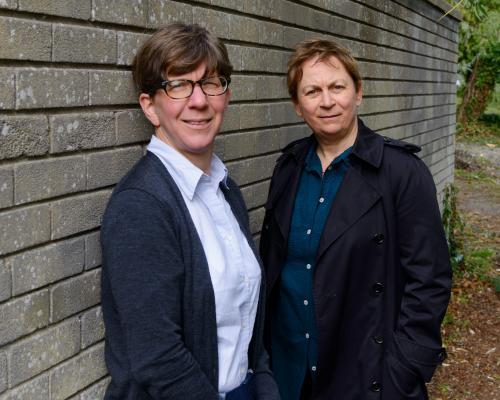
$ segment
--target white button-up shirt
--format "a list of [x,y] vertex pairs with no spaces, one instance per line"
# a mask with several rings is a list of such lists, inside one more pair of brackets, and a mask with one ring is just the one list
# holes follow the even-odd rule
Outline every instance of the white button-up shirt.
[[257,309],[261,276],[259,264],[219,186],[226,183],[227,169],[217,156],[213,154],[209,176],[173,148],[157,138],[153,136],[147,148],[161,160],[179,188],[200,238],[207,260],[215,296],[218,345],[219,379],[219,392],[223,394],[242,384],[248,370],[248,349],[252,335]]

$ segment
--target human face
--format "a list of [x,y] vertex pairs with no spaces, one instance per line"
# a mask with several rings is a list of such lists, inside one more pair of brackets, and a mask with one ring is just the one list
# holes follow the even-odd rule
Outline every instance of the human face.
[[[196,85],[192,94],[189,98],[181,99],[173,99],[166,95],[165,90],[158,90],[153,97],[146,94],[141,94],[140,99],[141,106],[146,116],[155,127],[157,137],[178,151],[189,159],[197,157],[211,158],[214,141],[222,123],[224,111],[229,101],[230,95],[229,90],[221,96],[208,96],[204,94],[199,85]],[[188,73],[177,75],[167,75],[166,80],[185,79],[196,81],[206,76],[206,65],[202,64],[194,70]]]
[[354,139],[357,134],[357,107],[361,104],[362,94],[361,89],[357,90],[353,80],[341,62],[334,56],[321,62],[317,57],[306,61],[302,64],[303,75],[298,85],[298,93],[297,100],[294,105],[298,115],[303,118],[315,134],[319,141],[324,141],[328,143],[341,141],[349,138]]

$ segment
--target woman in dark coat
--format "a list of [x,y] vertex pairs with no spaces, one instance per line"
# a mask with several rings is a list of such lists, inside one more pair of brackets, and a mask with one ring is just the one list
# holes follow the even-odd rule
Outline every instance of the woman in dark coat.
[[277,162],[272,178],[260,244],[268,282],[268,302],[267,335],[272,367],[283,399],[290,400],[308,399],[321,400],[370,400],[428,399],[425,384],[430,380],[436,367],[446,357],[440,339],[440,325],[450,297],[451,269],[432,177],[424,163],[414,154],[420,150],[417,146],[383,137],[370,130],[356,115],[362,99],[361,78],[355,61],[347,50],[333,41],[308,40],[299,44],[288,64],[288,86],[296,111],[314,132],[311,136],[289,144]]

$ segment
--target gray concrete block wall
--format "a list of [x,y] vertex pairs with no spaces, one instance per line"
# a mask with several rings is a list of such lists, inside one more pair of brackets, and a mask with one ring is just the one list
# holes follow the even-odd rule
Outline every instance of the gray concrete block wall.
[[446,183],[453,181],[458,24],[456,12],[436,23],[445,6],[443,0],[196,0],[190,1],[136,0],[0,0],[0,400],[44,399],[100,400],[109,381],[103,361],[104,329],[100,304],[100,264],[99,228],[103,211],[113,186],[142,155],[153,129],[141,113],[131,79],[130,66],[139,46],[155,28],[172,21],[198,22],[225,40],[235,70],[231,87],[233,96],[215,147],[241,188],[250,212],[250,227],[258,240],[272,168],[282,148],[291,141],[310,134],[308,127],[296,116],[287,96],[285,73],[287,60],[295,43],[307,37],[335,38],[351,49],[359,61],[363,77],[364,99],[359,113],[368,125],[385,135],[422,145],[421,155],[434,176],[440,200]]

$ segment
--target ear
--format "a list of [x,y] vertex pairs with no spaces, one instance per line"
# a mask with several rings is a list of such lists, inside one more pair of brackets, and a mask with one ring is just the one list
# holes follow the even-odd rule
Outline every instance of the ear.
[[153,97],[145,93],[141,93],[139,97],[139,102],[145,116],[151,122],[153,126],[157,127],[160,125],[159,118],[157,114],[153,99]]
[[227,107],[230,101],[230,100],[232,93],[230,88],[228,88],[225,94],[226,98],[225,96],[225,107]]
[[300,104],[296,101],[292,100],[294,108],[296,113],[299,117],[303,118],[302,111]]
[[360,84],[356,94],[356,105],[359,106],[361,105],[362,99],[362,89],[361,84]]

